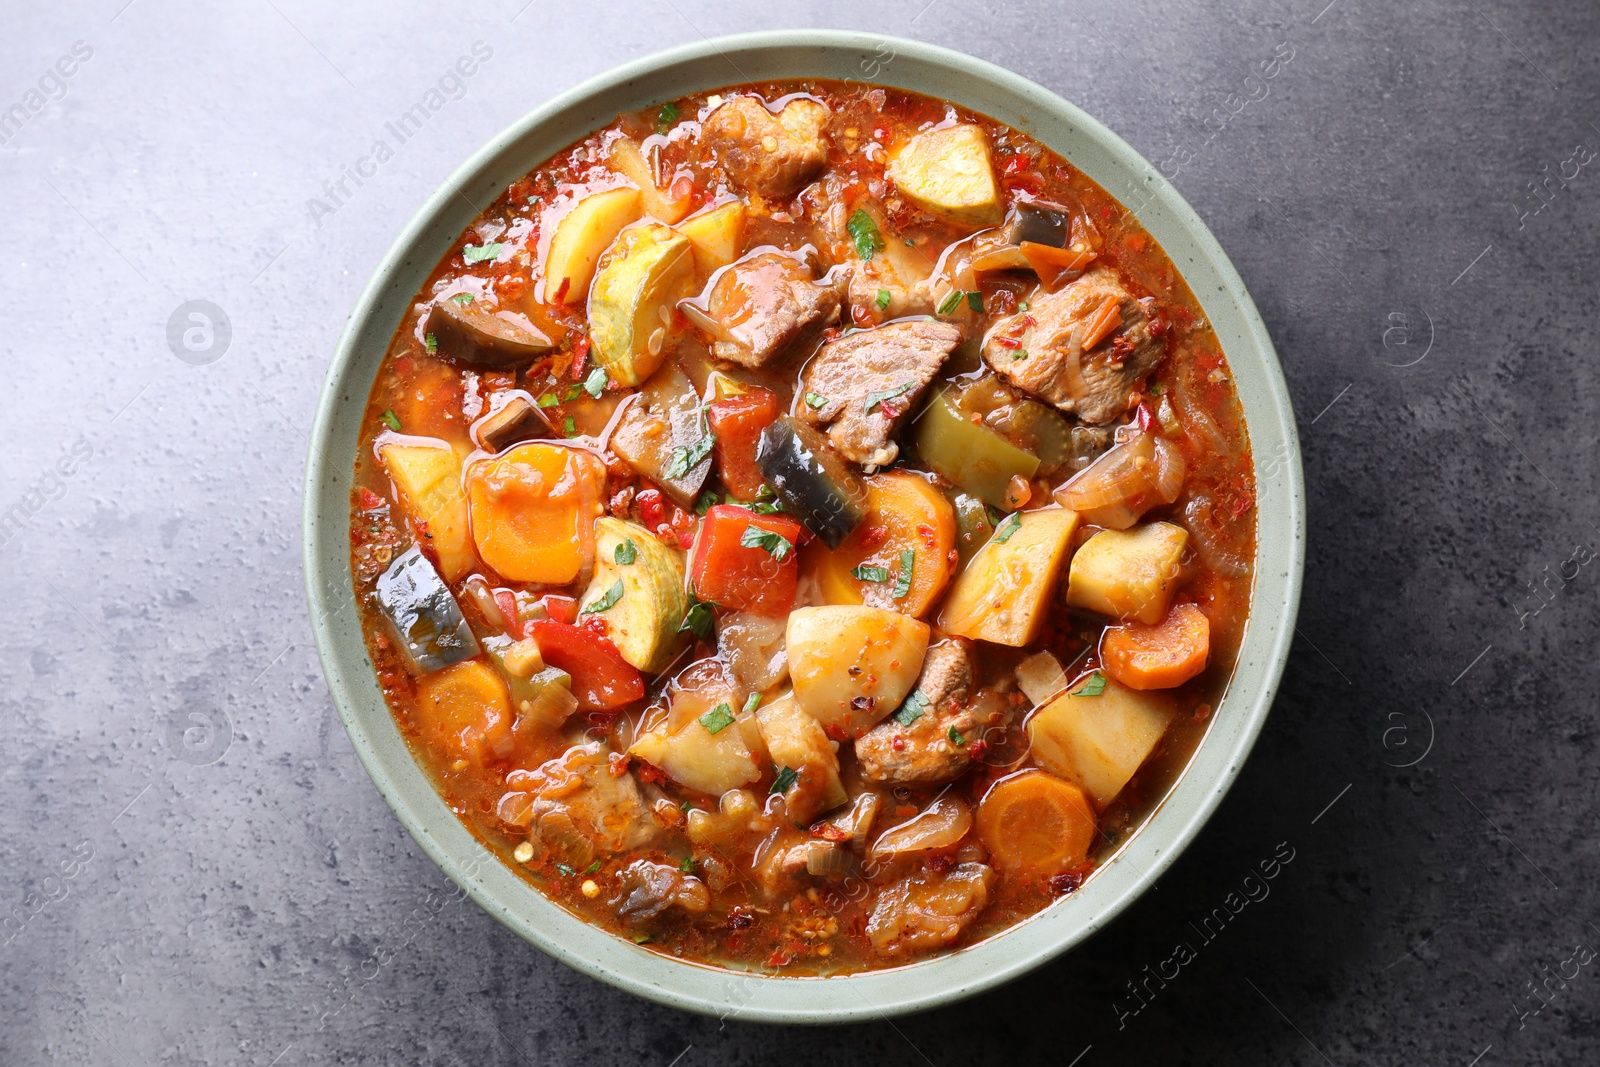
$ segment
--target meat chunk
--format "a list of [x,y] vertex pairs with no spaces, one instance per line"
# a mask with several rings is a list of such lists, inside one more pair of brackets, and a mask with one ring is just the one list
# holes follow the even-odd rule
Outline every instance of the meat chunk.
[[691,915],[706,913],[710,903],[710,891],[700,879],[669,865],[640,859],[632,862],[617,875],[619,893],[608,901],[621,918],[635,923],[650,919],[670,908],[677,908]]
[[909,954],[943,947],[952,943],[983,910],[996,878],[995,871],[984,864],[969,861],[944,872],[922,869],[892,884],[879,892],[867,925],[867,934],[877,950],[886,954]]
[[802,417],[816,426],[827,426],[829,440],[842,455],[855,462],[880,467],[894,462],[899,448],[889,439],[897,424],[962,339],[961,330],[953,324],[930,321],[905,321],[848,333],[825,344],[801,377],[806,402],[797,406]]
[[[1135,299],[1110,268],[1096,267],[1054,293],[1041,293],[1032,299],[1029,310],[998,322],[984,343],[982,357],[995,372],[1013,384],[1090,423],[1107,423],[1125,412],[1133,386],[1154,368],[1165,353],[1165,322],[1153,316],[1153,299]],[[1115,328],[1101,337],[1085,337],[1097,323],[1116,322]]]
[[818,281],[809,266],[782,252],[772,251],[752,255],[721,272],[708,298],[709,315],[721,329],[713,348],[714,357],[748,367],[763,367],[790,353],[804,350],[838,315],[845,293],[846,281],[842,274],[831,273]]
[[598,741],[569,748],[564,754],[531,770],[515,770],[506,776],[507,792],[499,799],[498,817],[510,826],[528,829],[543,845],[576,869],[586,867],[597,855],[640,847],[654,839],[660,832],[631,774],[612,775],[607,754]]
[[[962,640],[951,638],[929,648],[914,691],[923,694],[926,711],[906,727],[891,716],[855,740],[855,752],[864,776],[874,781],[901,784],[934,784],[949,781],[964,773],[970,762],[970,741],[974,740],[979,722],[968,704],[973,671],[967,649]],[[953,728],[966,743],[956,744],[948,734]]]
[[706,119],[702,133],[731,179],[743,189],[773,199],[787,199],[820,173],[827,159],[823,130],[832,113],[823,103],[800,96],[789,101],[775,114],[757,97],[739,95],[719,105]]

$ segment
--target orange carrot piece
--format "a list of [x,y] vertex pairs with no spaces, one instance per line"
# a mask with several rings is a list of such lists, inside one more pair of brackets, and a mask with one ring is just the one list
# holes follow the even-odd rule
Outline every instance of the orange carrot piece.
[[983,797],[976,814],[976,831],[996,864],[1004,868],[1023,868],[1047,874],[1083,864],[1096,834],[1096,820],[1093,808],[1083,791],[1077,786],[1041,770],[1028,769],[997,781]]
[[1142,690],[1171,688],[1183,684],[1203,671],[1208,661],[1210,629],[1209,619],[1192,602],[1173,606],[1164,621],[1154,626],[1137,623],[1129,623],[1108,628],[1102,638],[1100,652],[1103,667],[1112,679],[1131,689]]
[[1019,250],[1047,290],[1054,292],[1063,281],[1074,280],[1098,255],[1091,251],[1079,251],[1024,241],[1020,243]]
[[1082,350],[1088,351],[1105,339],[1122,322],[1119,304],[1116,297],[1108,295],[1102,303],[1085,322]]

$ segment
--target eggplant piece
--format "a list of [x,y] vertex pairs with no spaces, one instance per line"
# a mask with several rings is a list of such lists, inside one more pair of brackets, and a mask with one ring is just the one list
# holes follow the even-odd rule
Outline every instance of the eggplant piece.
[[646,381],[613,432],[609,448],[644,476],[659,485],[675,502],[686,508],[692,508],[713,467],[712,452],[701,410],[701,399],[688,377],[675,362],[668,362]]
[[429,311],[424,328],[426,334],[431,335],[439,353],[465,364],[498,368],[518,366],[548,354],[555,347],[551,340],[533,328],[491,311],[476,301],[463,305],[452,298],[440,299]]
[[418,547],[414,546],[394,560],[376,582],[376,601],[392,629],[411,672],[416,675],[429,674],[479,655],[480,647],[449,588]]
[[863,520],[867,512],[865,486],[844,458],[814,429],[786,415],[778,418],[763,431],[757,450],[757,462],[764,479],[784,506],[831,549],[836,549]]
[[1059,248],[1066,248],[1071,239],[1072,219],[1070,209],[1062,205],[1040,200],[1018,200],[1009,211],[998,235],[1002,244],[1015,247],[1027,242]]
[[547,435],[553,429],[541,409],[525,394],[519,393],[511,396],[501,407],[480,419],[472,427],[477,444],[487,452],[498,453],[519,442]]

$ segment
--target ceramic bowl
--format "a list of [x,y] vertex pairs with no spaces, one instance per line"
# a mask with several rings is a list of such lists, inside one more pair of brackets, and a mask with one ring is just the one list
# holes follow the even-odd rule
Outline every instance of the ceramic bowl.
[[[1146,891],[1198,833],[1232,784],[1266,717],[1289,650],[1304,568],[1304,492],[1291,405],[1271,341],[1239,276],[1203,222],[1156,169],[1104,126],[1065,100],[1000,67],[950,50],[901,39],[847,32],[795,31],[732,36],[681,47],[626,64],[538,106],[470,157],[426,203],[395,240],[358,300],[329,367],[311,436],[305,487],[303,543],[310,613],[329,688],[357,753],[385,800],[428,855],[481,906],[528,941],[577,970],[645,998],[693,1012],[771,1022],[839,1023],[930,1009],[1005,983],[1086,940]],[[845,977],[805,978],[739,972],[671,959],[585,922],[553,903],[493,856],[447,808],[409,751],[383,699],[368,659],[352,594],[347,527],[353,463],[362,408],[388,345],[414,293],[474,216],[516,178],[617,115],[685,95],[747,81],[805,78],[844,79],[894,86],[950,100],[1026,132],[1059,153],[1129,207],[1170,255],[1205,309],[1233,369],[1252,441],[1259,500],[1259,543],[1252,613],[1233,680],[1190,764],[1148,821],[1081,890],[1014,927],[970,947],[912,964]]]

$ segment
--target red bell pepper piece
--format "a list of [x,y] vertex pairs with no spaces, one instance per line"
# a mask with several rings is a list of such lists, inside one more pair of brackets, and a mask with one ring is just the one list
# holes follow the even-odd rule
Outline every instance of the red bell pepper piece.
[[581,710],[612,710],[645,696],[645,687],[641,673],[624,660],[611,642],[572,625],[551,619],[526,622],[525,628],[537,643],[545,663],[568,673],[572,680],[572,691]]
[[[757,513],[736,505],[715,505],[706,514],[691,570],[694,593],[700,600],[731,608],[771,616],[785,616],[793,605],[798,577],[796,550],[804,529],[798,521],[785,515]],[[750,541],[766,540],[766,544],[745,544],[747,530],[756,529]],[[762,533],[777,535],[783,542],[761,537]]]
[[540,599],[548,616],[556,621],[569,624],[574,623],[577,613],[577,602],[575,598],[553,594],[547,594]]
[[772,391],[757,387],[743,393],[712,402],[707,408],[707,419],[716,439],[715,453],[722,481],[735,498],[754,501],[765,483],[756,461],[757,448],[762,432],[779,414],[778,398]]

